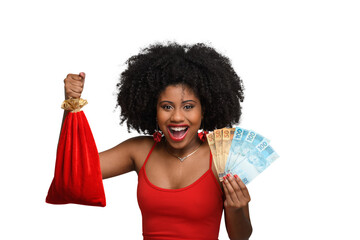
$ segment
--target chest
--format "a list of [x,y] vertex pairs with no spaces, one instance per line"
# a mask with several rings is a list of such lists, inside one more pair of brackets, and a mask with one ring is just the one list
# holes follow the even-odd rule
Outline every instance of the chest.
[[212,217],[214,213],[214,211],[221,212],[223,203],[221,190],[213,175],[212,171],[208,171],[204,174],[201,177],[191,184],[181,188],[171,189],[167,189],[159,187],[150,182],[146,175],[146,173],[143,168],[139,175],[137,194],[139,206],[143,213],[151,215],[157,215],[171,216],[177,218],[184,217],[188,219],[192,218],[194,221]]
[[176,158],[172,158],[163,160],[159,158],[154,153],[148,160],[144,166],[144,170],[147,178],[152,184],[161,188],[168,189],[180,189],[189,186],[194,183],[206,174],[213,174],[212,170],[211,161],[210,155],[206,155],[201,158],[197,158],[187,159],[182,162]]
[[217,176],[216,168],[212,162],[209,149],[205,149],[205,151],[199,151],[196,155],[184,160],[183,162],[174,157],[170,156],[165,157],[161,152],[154,149],[148,156],[144,155],[135,160],[135,169],[138,174],[143,167],[147,178],[154,186],[166,189],[180,189],[189,186],[195,182],[207,172],[212,173],[221,189],[223,188]]

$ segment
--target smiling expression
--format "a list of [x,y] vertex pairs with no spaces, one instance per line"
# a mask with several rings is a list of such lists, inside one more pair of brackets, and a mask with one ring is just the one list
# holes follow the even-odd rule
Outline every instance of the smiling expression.
[[197,136],[197,132],[200,127],[202,118],[202,110],[200,101],[198,98],[190,88],[184,85],[169,85],[159,96],[157,104],[157,120],[159,126],[171,147],[178,149],[186,148],[195,144],[199,141]]

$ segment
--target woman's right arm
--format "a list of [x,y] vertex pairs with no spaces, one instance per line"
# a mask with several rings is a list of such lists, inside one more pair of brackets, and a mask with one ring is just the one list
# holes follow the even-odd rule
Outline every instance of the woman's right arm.
[[140,151],[139,150],[139,146],[143,145],[143,137],[136,138],[132,138],[125,141],[114,147],[99,154],[102,177],[104,179],[116,176],[135,170],[135,166],[136,150]]
[[[135,159],[142,158],[145,153],[141,149],[149,150],[146,148],[139,148],[139,146],[149,145],[149,140],[145,137],[137,137],[125,141],[114,147],[110,149],[103,152],[99,153],[100,161],[100,165],[103,179],[112,177],[126,173],[135,170]],[[83,90],[85,78],[85,73],[81,72],[80,74],[68,74],[64,81],[65,99],[74,98],[80,98]],[[68,112],[68,111],[64,111],[62,126]]]

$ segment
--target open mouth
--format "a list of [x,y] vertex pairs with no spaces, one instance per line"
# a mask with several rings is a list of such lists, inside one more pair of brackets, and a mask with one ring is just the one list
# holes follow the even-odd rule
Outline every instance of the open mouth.
[[175,141],[180,141],[184,139],[188,131],[189,127],[187,126],[168,126],[167,131],[168,129],[169,134],[171,139]]

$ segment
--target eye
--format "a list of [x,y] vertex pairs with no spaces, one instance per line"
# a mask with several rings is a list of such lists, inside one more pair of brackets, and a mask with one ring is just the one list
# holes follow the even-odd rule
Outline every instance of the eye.
[[185,105],[184,108],[185,110],[189,110],[193,108],[195,106],[191,105]]
[[161,108],[165,110],[171,110],[172,108],[172,106],[170,105],[162,105]]

